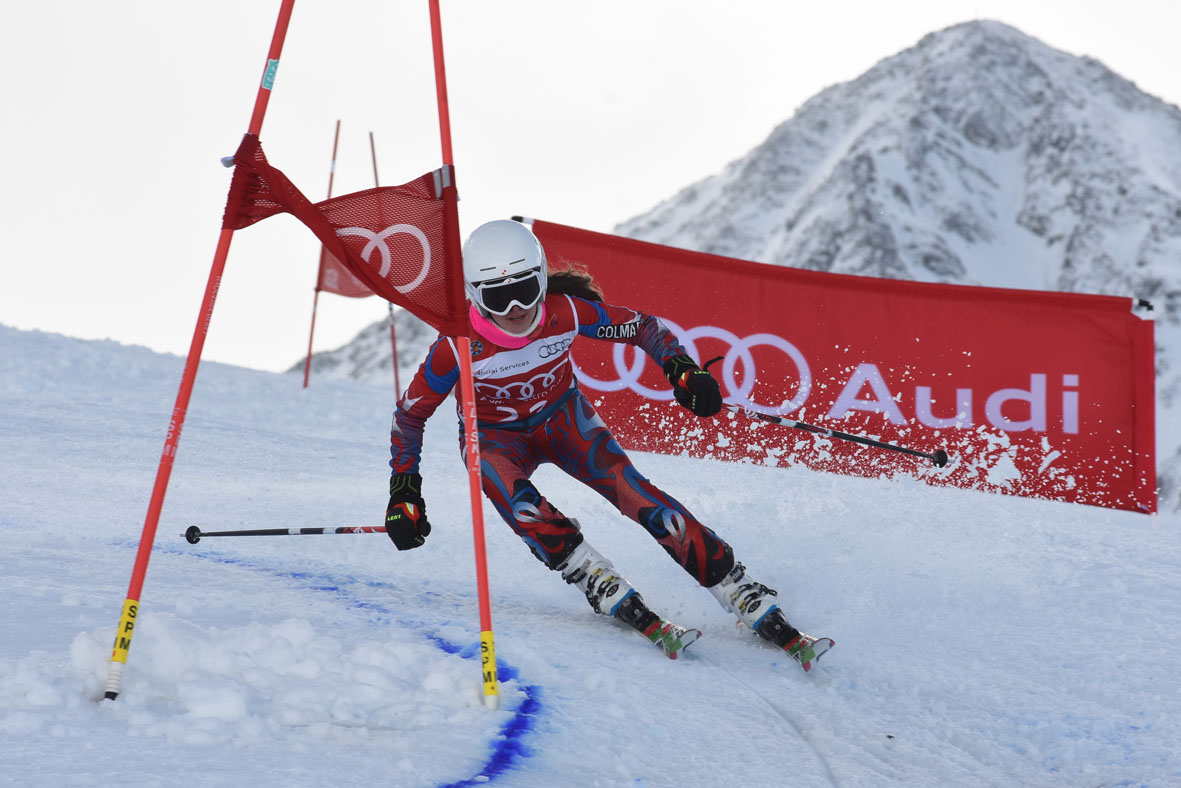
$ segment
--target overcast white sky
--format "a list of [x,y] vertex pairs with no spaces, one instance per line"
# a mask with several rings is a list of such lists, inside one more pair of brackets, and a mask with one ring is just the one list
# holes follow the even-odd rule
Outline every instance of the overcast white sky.
[[[914,44],[925,34],[971,18],[999,19],[1056,48],[1098,59],[1151,94],[1181,104],[1181,4],[1152,0],[918,1],[814,3],[601,0],[596,2],[442,0],[452,127],[464,234],[484,220],[522,214],[606,232],[751,150],[805,101],[825,87],[857,77],[880,60]],[[247,126],[280,0],[203,0],[197,3],[114,0],[32,0],[6,4],[0,20],[0,148],[6,153],[0,212],[5,247],[0,282],[0,323],[88,338],[108,338],[183,355],[187,353],[215,247],[230,174],[218,159],[233,152]],[[373,185],[368,132],[375,134],[382,185],[400,184],[441,164],[426,0],[298,0],[262,134],[268,155],[312,200],[325,197],[335,120],[343,122],[334,193],[338,195]],[[306,351],[318,249],[314,236],[284,215],[235,234],[203,358],[271,370],[287,369]],[[317,350],[338,346],[387,312],[384,301],[322,295],[316,330]]]

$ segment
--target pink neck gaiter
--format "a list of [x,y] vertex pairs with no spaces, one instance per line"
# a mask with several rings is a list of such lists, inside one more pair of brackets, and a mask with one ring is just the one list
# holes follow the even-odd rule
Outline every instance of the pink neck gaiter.
[[[509,334],[496,325],[493,320],[481,314],[477,307],[473,303],[469,309],[469,316],[472,325],[480,335],[489,341],[501,347],[516,349],[526,346],[532,341],[528,335],[518,337]],[[542,325],[545,320],[545,306],[543,302],[540,306],[540,316],[536,325]]]

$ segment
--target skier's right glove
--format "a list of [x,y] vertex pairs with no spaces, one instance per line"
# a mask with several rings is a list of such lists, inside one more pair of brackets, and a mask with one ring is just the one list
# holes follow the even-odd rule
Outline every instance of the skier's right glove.
[[387,508],[385,525],[387,534],[399,551],[409,550],[422,545],[431,529],[425,510],[425,504],[421,494],[422,478],[419,473],[393,474],[390,480],[390,500]]

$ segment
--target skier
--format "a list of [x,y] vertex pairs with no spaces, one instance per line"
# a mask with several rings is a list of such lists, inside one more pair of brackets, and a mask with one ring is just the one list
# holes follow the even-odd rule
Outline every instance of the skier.
[[[471,322],[470,337],[484,492],[499,514],[545,565],[583,592],[594,611],[628,623],[673,658],[701,633],[670,624],[648,609],[641,596],[584,537],[577,522],[554,507],[529,480],[540,463],[552,463],[590,487],[647,530],[675,561],[745,625],[795,658],[807,669],[832,642],[804,635],[790,625],[774,599],[777,592],[752,579],[734,558],[732,547],[673,498],[641,476],[578,387],[569,357],[571,344],[580,336],[640,346],[664,370],[678,403],[703,419],[716,415],[723,405],[718,382],[687,355],[683,347],[657,317],[606,303],[589,275],[576,269],[549,272],[541,243],[523,223],[498,219],[476,228],[463,246],[463,269]],[[438,337],[396,407],[391,428],[391,482],[385,529],[399,551],[421,546],[431,529],[425,510],[419,466],[425,422],[456,385],[459,376],[458,347],[451,337]]]

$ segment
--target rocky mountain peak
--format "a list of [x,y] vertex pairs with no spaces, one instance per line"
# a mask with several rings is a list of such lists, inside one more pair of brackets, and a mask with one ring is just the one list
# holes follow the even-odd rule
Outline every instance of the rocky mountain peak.
[[730,256],[817,270],[926,281],[1133,295],[1153,300],[1175,320],[1181,305],[1181,279],[1175,263],[1181,240],[1181,110],[1149,96],[1095,60],[1059,52],[1000,22],[978,20],[927,35],[912,48],[884,60],[856,80],[827,88],[805,104],[748,155],[617,228],[618,234]]

